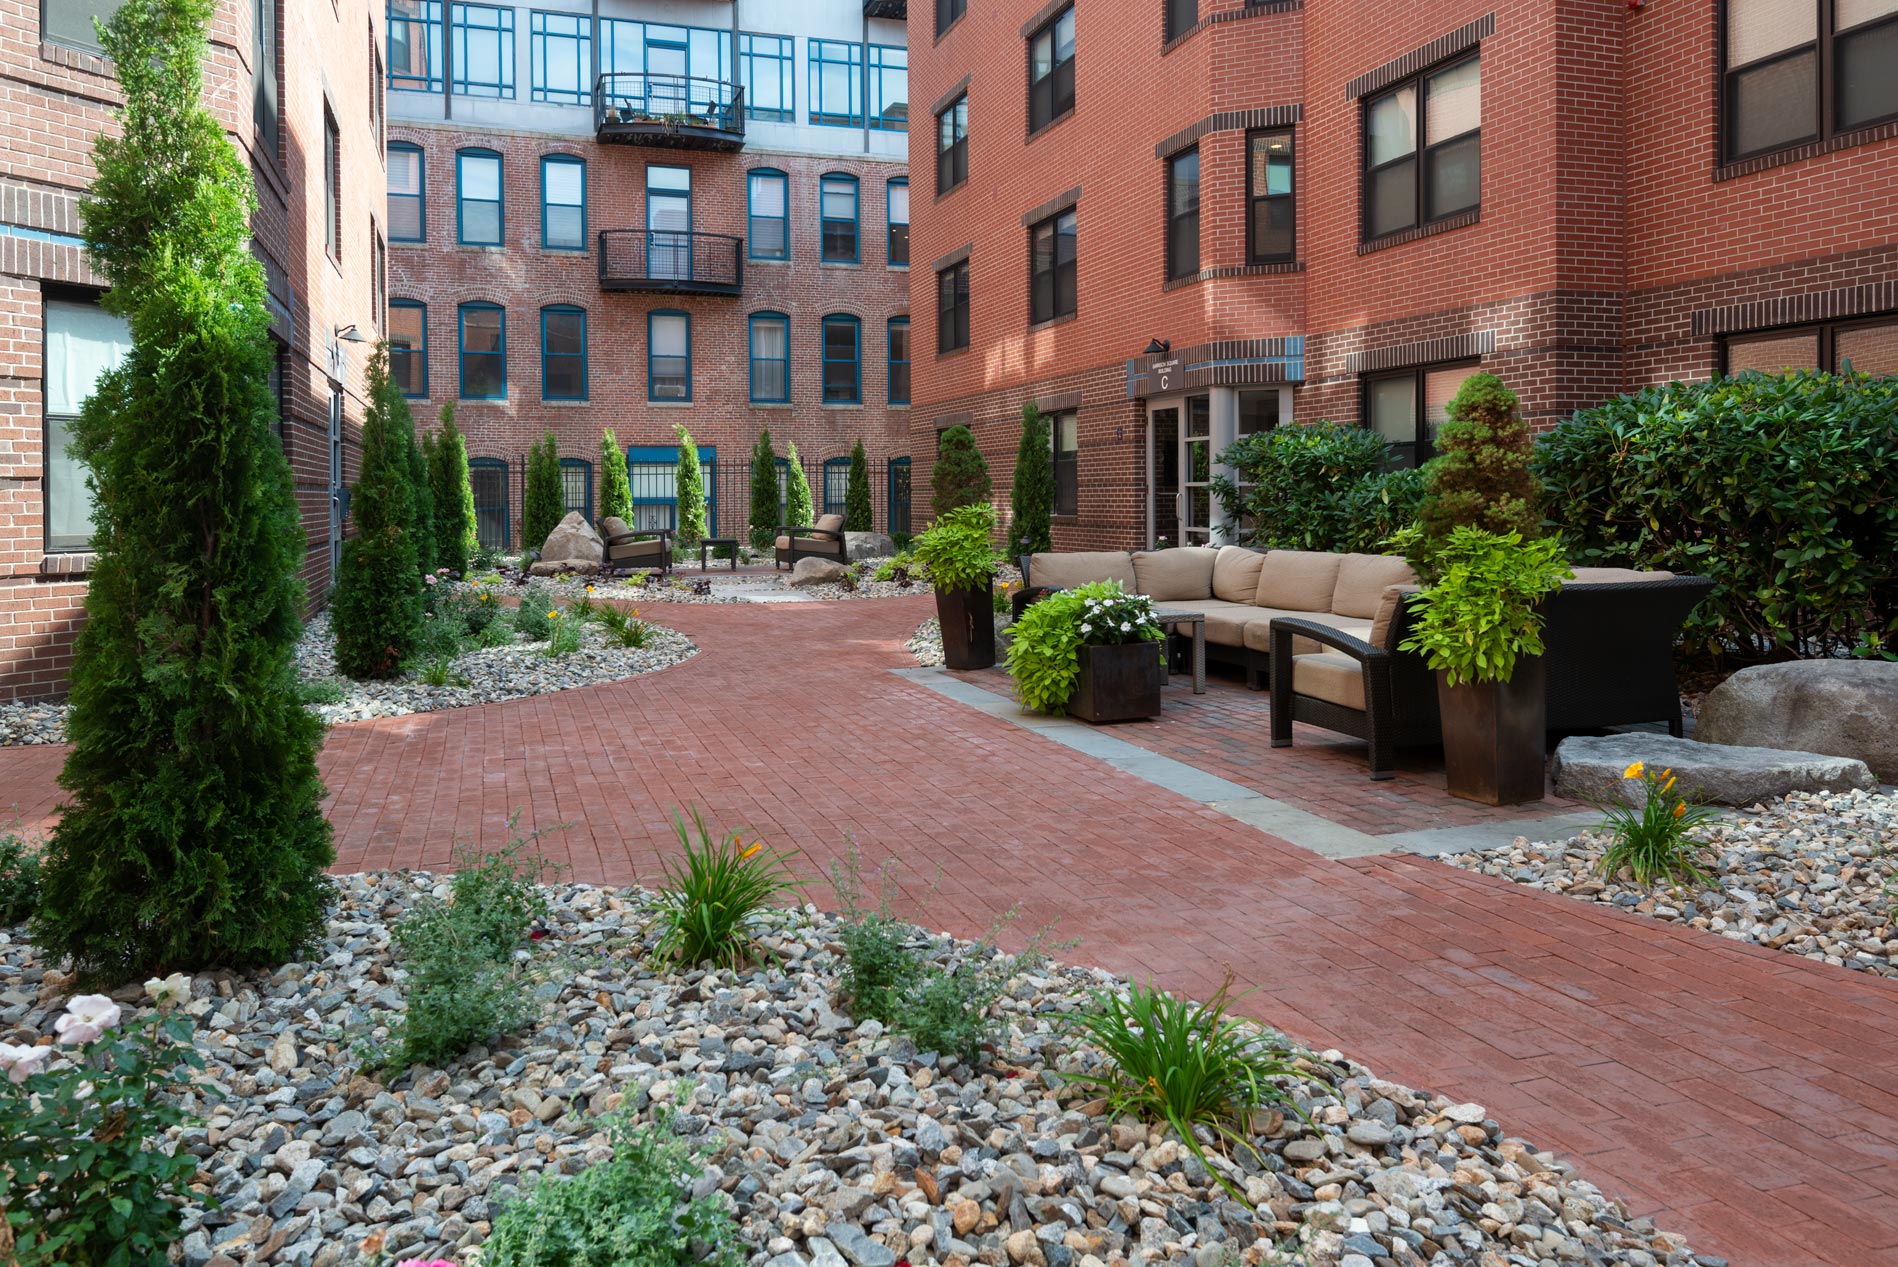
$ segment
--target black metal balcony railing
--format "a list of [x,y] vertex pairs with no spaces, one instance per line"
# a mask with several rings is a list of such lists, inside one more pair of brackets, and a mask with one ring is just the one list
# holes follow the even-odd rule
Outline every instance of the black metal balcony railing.
[[902,20],[907,18],[907,0],[864,0],[863,11],[865,17]]
[[600,75],[594,95],[595,128],[598,140],[686,148],[737,150],[745,141],[744,90],[738,84],[681,75],[616,72]]
[[599,273],[601,290],[739,295],[742,287],[743,238],[726,235],[665,230],[620,229],[599,232]]

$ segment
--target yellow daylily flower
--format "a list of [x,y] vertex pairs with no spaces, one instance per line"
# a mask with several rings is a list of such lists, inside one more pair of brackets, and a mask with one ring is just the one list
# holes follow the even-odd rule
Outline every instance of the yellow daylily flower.
[[740,861],[746,861],[757,855],[763,848],[762,842],[756,842],[741,852],[739,856]]
[[1673,812],[1673,817],[1677,819],[1681,818],[1687,810],[1687,804],[1683,801],[1676,803]]
[[1669,791],[1677,784],[1677,779],[1670,775],[1660,789],[1663,794]]
[[550,609],[547,613],[548,618],[553,619],[558,619],[562,613],[557,609]]
[[1627,779],[1641,778],[1645,771],[1645,762],[1638,761],[1625,768],[1622,778]]

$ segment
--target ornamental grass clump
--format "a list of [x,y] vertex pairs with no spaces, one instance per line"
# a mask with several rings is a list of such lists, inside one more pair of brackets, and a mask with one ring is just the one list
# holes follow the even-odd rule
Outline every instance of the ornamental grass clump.
[[1600,828],[1611,840],[1597,868],[1602,877],[1613,878],[1625,868],[1643,888],[1659,881],[1698,887],[1713,885],[1713,877],[1698,865],[1694,855],[1697,845],[1688,832],[1719,818],[1719,810],[1691,802],[1678,788],[1678,779],[1669,768],[1655,774],[1640,761],[1624,769],[1623,781],[1640,781],[1643,790],[1638,806],[1611,799],[1592,802],[1606,817]]
[[1093,582],[1051,594],[1027,607],[1013,625],[1006,663],[1021,705],[1055,717],[1062,714],[1075,689],[1082,646],[1114,645],[1132,642],[1160,642],[1165,636],[1147,596],[1126,594],[1118,582]]
[[600,606],[593,613],[593,621],[600,626],[610,644],[625,649],[640,649],[647,645],[652,635],[652,625],[638,618],[638,608],[629,613],[609,604]]
[[666,882],[657,895],[659,938],[654,953],[689,965],[708,962],[718,967],[735,967],[750,958],[754,919],[780,895],[803,886],[789,868],[790,853],[768,849],[761,841],[745,844],[738,833],[715,835],[694,807],[691,830],[676,811],[673,820],[683,858],[668,857],[661,863]]

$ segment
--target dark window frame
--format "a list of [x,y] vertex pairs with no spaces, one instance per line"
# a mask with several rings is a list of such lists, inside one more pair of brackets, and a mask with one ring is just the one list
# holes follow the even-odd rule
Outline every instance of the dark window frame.
[[[906,315],[890,318],[886,325],[886,400],[890,406],[908,406],[911,402],[911,368],[913,357],[913,347],[910,318]],[[897,331],[902,330],[903,356],[897,357]],[[900,395],[898,389],[899,365],[902,385]]]
[[[1297,249],[1297,145],[1294,127],[1255,129],[1246,133],[1246,228],[1248,264],[1282,263],[1296,259]],[[1260,193],[1256,188],[1252,149],[1255,141],[1283,135],[1289,145],[1292,174],[1292,188],[1288,194]],[[1290,205],[1290,244],[1284,252],[1261,253],[1257,239],[1257,217],[1259,204],[1270,204],[1275,201],[1282,201]]]
[[[393,141],[388,143],[385,153],[385,165],[393,175],[394,164],[386,156],[398,154],[414,156],[417,190],[414,194],[398,193],[391,188],[387,195],[390,202],[388,214],[391,229],[389,242],[423,242],[427,240],[427,154],[421,146],[411,141]],[[397,221],[394,206],[397,199],[414,201],[416,213],[417,231],[416,237],[398,236],[395,232]]]
[[[862,210],[861,181],[856,176],[841,172],[827,172],[820,177],[818,206],[819,216],[819,264],[860,264],[862,260]],[[839,192],[848,189],[852,200],[852,213],[848,221],[827,214],[825,205],[826,195],[834,189]],[[832,254],[833,236],[840,238],[841,230],[833,227],[849,224],[850,250],[848,257]]]
[[[419,391],[404,390],[405,397],[412,399],[426,399],[428,395],[428,306],[425,302],[409,298],[392,298],[389,302],[389,309],[413,310],[420,313],[420,339],[418,344],[405,347],[395,345],[393,323],[389,322],[391,370],[399,360],[406,368],[420,364]],[[415,386],[415,375],[412,368],[404,374],[409,386]]]
[[[589,399],[588,332],[588,315],[587,310],[575,304],[558,303],[543,306],[540,311],[541,395],[542,401],[585,401]],[[549,335],[550,318],[558,320],[578,319],[579,352],[555,352],[550,350]],[[578,360],[578,391],[556,393],[550,390],[550,368],[560,368],[550,363]]]
[[[573,457],[560,457],[557,462],[561,475],[563,513],[579,511],[585,520],[592,522],[594,501],[593,464],[588,459]],[[583,497],[580,505],[575,505],[569,496],[568,475],[572,471],[583,472]]]
[[[886,266],[907,269],[910,265],[910,210],[908,204],[910,184],[907,176],[890,178],[886,183]],[[893,207],[895,191],[900,188],[903,192],[906,206],[903,220],[899,222],[894,218]]]
[[1480,358],[1459,358],[1384,371],[1363,373],[1359,376],[1360,426],[1374,430],[1371,408],[1372,384],[1406,378],[1414,379],[1415,439],[1413,464],[1419,467],[1436,455],[1434,446],[1426,434],[1428,423],[1427,379],[1432,372],[1461,369],[1474,373],[1481,369]]
[[[863,336],[861,319],[852,314],[832,313],[824,316],[820,323],[820,402],[825,405],[862,405]],[[852,354],[848,359],[831,356],[830,336],[833,329],[850,331],[853,339]],[[850,366],[851,382],[848,395],[833,395],[831,366]]]
[[[457,400],[507,400],[508,377],[507,370],[507,309],[502,305],[491,301],[478,300],[461,303],[457,311],[458,339],[458,369]],[[493,351],[481,351],[470,353],[467,349],[467,317],[472,312],[497,313],[498,347]],[[499,369],[499,392],[470,395],[467,390],[468,378],[468,360],[470,356],[495,358]]]
[[[1069,207],[1031,226],[1029,230],[1030,274],[1030,325],[1037,325],[1075,316],[1078,310],[1078,208]],[[1063,222],[1067,222],[1067,239],[1070,244],[1070,257],[1064,266],[1060,257]],[[1048,246],[1045,256],[1048,265],[1043,268],[1044,253],[1041,246],[1045,235]]]
[[[478,543],[482,548],[506,550],[511,542],[511,473],[509,464],[505,459],[486,456],[476,456],[469,459],[471,497],[475,508],[475,525]],[[477,476],[482,472],[499,473],[500,495],[498,502],[485,501],[481,495],[484,481]],[[500,540],[482,540],[484,524],[483,511],[499,512]]]
[[967,0],[936,0],[935,9],[936,38],[940,39],[942,35],[965,15],[967,8]]
[[[1072,517],[1078,515],[1078,410],[1064,410],[1050,416],[1050,454],[1053,471],[1053,498],[1051,513],[1056,516]],[[1064,451],[1062,447],[1063,420],[1071,420],[1074,425],[1074,447]]]
[[1816,367],[1831,373],[1841,372],[1837,344],[1838,335],[1858,329],[1886,327],[1898,328],[1898,311],[1865,316],[1733,332],[1719,339],[1718,372],[1721,377],[1731,377],[1731,351],[1735,343],[1761,342],[1810,334],[1815,335]]
[[[1186,280],[1196,276],[1200,270],[1203,169],[1199,147],[1194,146],[1169,156],[1164,166],[1165,244],[1165,272],[1168,281]],[[1179,165],[1190,159],[1195,165],[1193,206],[1190,212],[1177,212],[1174,205],[1175,173]],[[1193,252],[1189,267],[1183,267],[1187,262],[1177,253],[1180,245],[1176,240],[1175,225],[1189,219],[1193,222]]]
[[1170,44],[1188,34],[1199,23],[1198,0],[1163,0],[1163,43]]
[[[281,159],[281,106],[282,94],[278,0],[254,0],[252,53],[255,82],[253,92],[253,123],[260,147],[274,163]],[[374,44],[372,23],[371,55],[376,67],[380,69],[380,55]],[[372,111],[378,109],[372,96]]]
[[323,110],[323,186],[325,229],[325,253],[331,261],[340,267],[342,258],[341,179],[340,129],[335,116],[326,99]]
[[[1811,144],[1825,142],[1898,120],[1898,111],[1845,125],[1839,122],[1839,100],[1843,85],[1838,69],[1840,43],[1898,24],[1898,12],[1841,31],[1836,25],[1835,0],[1810,0],[1818,6],[1814,40],[1735,67],[1727,65],[1727,36],[1732,0],[1719,0],[1715,50],[1718,81],[1717,153],[1720,163],[1735,163]],[[1735,107],[1737,81],[1743,76],[1809,53],[1814,57],[1813,86],[1813,129],[1800,137],[1742,152],[1734,149],[1733,129],[1738,113]]]
[[[1065,18],[1070,24],[1070,44],[1078,51],[1078,39],[1074,33],[1077,20],[1076,5],[1068,4],[1028,37],[1028,130],[1030,138],[1064,118],[1075,109],[1075,63],[1077,52],[1071,50],[1066,60],[1059,60],[1058,26]],[[1047,40],[1049,69],[1045,74],[1037,75],[1037,46]]]
[[[968,94],[965,90],[936,116],[936,173],[937,197],[941,198],[966,184],[968,177]],[[949,126],[949,144],[944,144],[944,126],[946,120]]]
[[938,357],[970,347],[971,303],[970,268],[968,259],[964,259],[937,271],[937,293]]
[[[1481,49],[1466,50],[1423,69],[1364,97],[1359,106],[1360,160],[1359,167],[1360,241],[1367,242],[1412,232],[1474,212],[1479,212],[1482,204],[1482,120],[1480,106],[1477,127],[1426,146],[1429,107],[1426,84],[1432,78],[1471,62],[1477,63],[1481,74]],[[1432,155],[1475,136],[1477,155],[1476,202],[1429,215],[1429,191]],[[1371,120],[1373,105],[1408,88],[1416,92],[1416,104],[1412,149],[1405,154],[1375,166],[1371,163]],[[1410,223],[1374,232],[1372,191],[1376,174],[1410,162],[1415,168],[1412,183],[1412,217]]]

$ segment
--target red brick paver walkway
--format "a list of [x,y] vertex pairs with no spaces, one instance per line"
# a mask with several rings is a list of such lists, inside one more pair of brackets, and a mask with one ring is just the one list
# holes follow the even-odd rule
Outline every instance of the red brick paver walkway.
[[[582,880],[653,879],[672,807],[694,801],[720,825],[749,825],[826,867],[854,836],[870,863],[899,858],[913,901],[935,884],[928,920],[964,935],[978,933],[1019,900],[1027,927],[1058,919],[1060,936],[1081,938],[1071,956],[1204,995],[1229,963],[1252,992],[1243,1006],[1314,1045],[1339,1047],[1390,1078],[1488,1105],[1509,1131],[1575,1156],[1585,1176],[1735,1265],[1868,1267],[1898,1262],[1898,995],[1887,982],[1495,881],[1404,854],[1331,862],[882,670],[908,664],[900,643],[928,610],[927,601],[663,608],[663,618],[706,648],[688,664],[633,681],[501,705],[346,726],[332,733],[323,757],[342,868],[445,864],[456,834],[496,844],[514,807],[527,825],[574,824],[548,843]],[[33,824],[51,813],[59,749],[0,751],[0,800]]]

